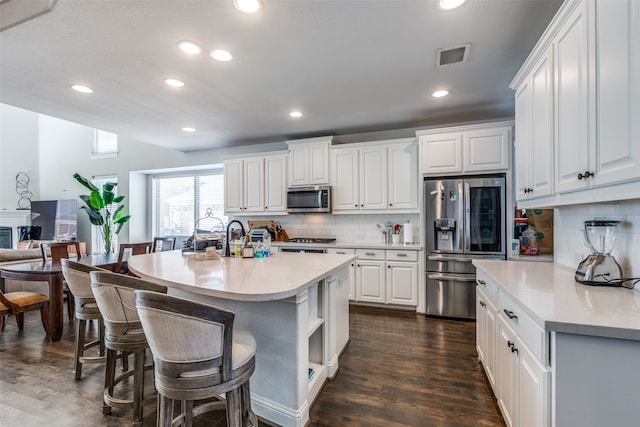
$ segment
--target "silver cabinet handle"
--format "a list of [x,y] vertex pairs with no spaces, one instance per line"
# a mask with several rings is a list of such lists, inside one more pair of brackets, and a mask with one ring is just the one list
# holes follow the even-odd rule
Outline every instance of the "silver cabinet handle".
[[366,256],[374,256],[377,254],[373,253],[365,253]]
[[407,257],[408,255],[404,253],[400,253],[395,255],[398,257]]
[[483,280],[478,279],[477,282],[479,284],[486,287],[486,282]]

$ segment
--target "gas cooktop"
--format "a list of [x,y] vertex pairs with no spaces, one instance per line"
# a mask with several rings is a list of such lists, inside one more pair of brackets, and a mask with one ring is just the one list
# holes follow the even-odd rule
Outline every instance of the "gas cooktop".
[[285,240],[285,242],[292,243],[329,243],[335,242],[336,238],[307,238],[301,237],[303,238],[297,237],[299,238],[290,238]]

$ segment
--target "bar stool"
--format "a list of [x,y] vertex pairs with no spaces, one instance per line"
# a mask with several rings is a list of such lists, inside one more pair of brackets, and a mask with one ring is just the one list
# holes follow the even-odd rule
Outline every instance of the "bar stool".
[[[104,338],[105,332],[103,319],[95,299],[91,286],[91,282],[90,273],[94,271],[106,271],[106,270],[66,259],[61,259],[62,272],[70,291],[73,295],[75,302],[76,334],[76,342],[74,360],[74,372],[76,380],[81,380],[82,368],[83,363],[100,363],[106,361]],[[87,320],[95,320],[98,322],[99,334],[98,339],[90,342],[86,342]],[[100,347],[97,356],[84,356],[85,352],[96,346]]]
[[[149,347],[136,310],[134,290],[144,290],[160,293],[167,293],[167,287],[134,277],[116,273],[95,271],[90,273],[92,290],[104,321],[105,329],[105,344],[107,351],[105,378],[103,413],[110,414],[113,407],[133,407],[133,425],[138,426],[142,425],[144,392],[144,369],[153,369],[152,365],[145,366],[145,350]],[[132,352],[134,356],[134,369],[123,373],[116,377],[115,373],[117,352]],[[114,387],[133,374],[133,399],[119,399],[114,396]]]
[[[194,416],[226,406],[227,426],[239,427],[258,426],[257,418],[251,409],[249,385],[249,380],[255,368],[255,357],[256,343],[254,337],[247,332],[233,328],[235,313],[209,305],[172,296],[145,291],[135,291],[138,314],[153,354],[155,367],[154,373],[155,383],[159,396],[157,426],[168,427],[175,425],[191,426]],[[213,398],[225,393],[225,401],[209,401],[194,408],[193,401]],[[174,401],[181,401],[181,414],[173,418]]]

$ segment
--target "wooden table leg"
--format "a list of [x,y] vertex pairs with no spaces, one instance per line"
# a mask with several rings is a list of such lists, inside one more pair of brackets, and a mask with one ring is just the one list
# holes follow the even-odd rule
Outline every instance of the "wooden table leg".
[[63,277],[62,272],[58,274],[51,274],[49,277],[49,292],[50,314],[49,324],[50,326],[50,337],[51,341],[59,341],[62,335],[64,318],[63,313]]

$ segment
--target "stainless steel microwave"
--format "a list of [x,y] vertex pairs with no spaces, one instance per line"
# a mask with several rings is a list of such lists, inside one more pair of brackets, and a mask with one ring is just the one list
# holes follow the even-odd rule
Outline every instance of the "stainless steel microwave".
[[302,186],[300,187],[289,187],[287,190],[287,212],[292,213],[331,213],[331,186]]

